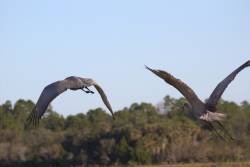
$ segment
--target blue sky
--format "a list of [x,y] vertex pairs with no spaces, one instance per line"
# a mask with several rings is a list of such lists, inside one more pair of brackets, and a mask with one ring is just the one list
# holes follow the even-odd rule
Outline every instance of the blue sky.
[[[143,0],[111,1],[88,1],[80,0],[68,1],[58,0],[28,1],[0,0],[0,74],[1,78],[0,89],[0,104],[9,99],[14,102],[19,98],[37,100],[43,88],[48,84],[71,75],[94,78],[106,91],[115,111],[136,102],[150,102],[155,104],[161,101],[164,96],[168,94],[177,98],[181,97],[180,93],[144,69],[144,64],[152,67],[166,70],[184,81],[192,87],[202,100],[206,99],[219,81],[220,81],[234,69],[250,58],[250,1],[244,0],[199,0],[183,1],[179,0],[173,1],[162,0],[152,1]],[[76,92],[69,91],[56,99],[52,104],[55,110],[61,114],[65,115],[83,112],[93,108],[102,107],[106,109],[98,95],[87,95],[80,91]],[[239,102],[246,100],[250,101],[250,69],[246,69],[240,74],[223,95],[224,99]]]

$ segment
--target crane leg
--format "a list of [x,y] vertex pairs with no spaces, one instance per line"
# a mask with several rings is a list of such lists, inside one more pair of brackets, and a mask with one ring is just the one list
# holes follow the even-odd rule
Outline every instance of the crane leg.
[[[213,132],[214,132],[222,139],[229,144],[230,144],[235,140],[232,138],[227,138],[230,136],[225,137],[225,135],[221,135],[223,134],[219,133],[219,131],[217,131],[217,130],[213,125],[211,122],[206,122],[207,124]],[[221,126],[220,130],[223,130]]]
[[212,129],[212,133],[213,132],[223,140],[226,142],[227,142],[226,138],[219,133],[216,129],[211,122],[207,122],[206,120],[205,124],[206,122],[209,127],[211,131]]
[[90,93],[94,94],[94,92],[87,87],[86,88]]
[[[83,87],[81,90],[88,94],[89,93],[93,94],[95,93],[88,88],[87,87]],[[84,90],[84,88],[85,88],[85,89]],[[86,89],[88,90],[85,90]]]
[[224,131],[227,136],[233,141],[234,141],[234,139],[228,131],[223,125],[221,122],[217,121],[215,121],[220,127],[221,130]]

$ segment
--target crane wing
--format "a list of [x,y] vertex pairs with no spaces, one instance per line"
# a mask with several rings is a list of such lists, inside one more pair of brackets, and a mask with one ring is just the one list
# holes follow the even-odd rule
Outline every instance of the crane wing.
[[216,110],[216,106],[223,93],[228,86],[234,79],[239,72],[245,68],[249,66],[250,66],[250,60],[248,60],[248,61],[239,67],[235,70],[223,80],[218,84],[210,96],[207,102],[206,101],[206,105],[207,109],[213,112]]
[[104,103],[111,113],[113,118],[114,118],[113,110],[111,106],[105,93],[101,87],[97,84],[95,82],[94,86],[99,93]]
[[150,68],[146,66],[146,70],[147,69],[152,72],[156,75],[161,78],[166,82],[177,89],[188,101],[192,106],[193,107],[199,105],[203,105],[202,101],[199,99],[195,93],[190,87],[180,80],[176,78],[167,72],[165,71],[159,70],[155,70]]
[[62,93],[67,90],[66,85],[64,80],[62,81],[58,81],[51,84],[45,87],[40,96],[32,112],[29,116],[26,121],[26,125],[24,126],[28,126],[32,124],[36,126],[38,123],[41,117],[42,117],[51,101],[56,98],[56,97]]

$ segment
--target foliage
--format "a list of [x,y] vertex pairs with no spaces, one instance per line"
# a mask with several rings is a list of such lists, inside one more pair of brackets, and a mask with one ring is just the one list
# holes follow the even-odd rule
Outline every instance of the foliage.
[[32,110],[34,106],[33,101],[20,99],[14,105],[8,100],[0,106],[0,166],[59,166],[114,165],[138,165],[149,164],[172,163],[214,162],[223,161],[250,161],[250,105],[246,100],[240,104],[221,100],[218,107],[220,111],[227,114],[227,119],[223,123],[230,133],[235,138],[235,142],[228,143],[222,140],[205,126],[198,121],[193,119],[190,114],[183,110],[183,106],[186,101],[185,99],[175,99],[167,95],[163,100],[163,107],[160,112],[154,105],[147,103],[135,103],[128,107],[115,113],[115,120],[101,108],[94,109],[89,111],[84,114],[70,115],[66,118],[55,112],[51,106],[41,122],[39,127],[35,129],[24,130],[23,125],[28,115]]

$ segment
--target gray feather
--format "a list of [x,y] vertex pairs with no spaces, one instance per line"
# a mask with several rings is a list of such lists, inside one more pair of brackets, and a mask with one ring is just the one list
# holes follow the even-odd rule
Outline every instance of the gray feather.
[[218,102],[225,90],[228,86],[235,78],[239,72],[243,70],[245,68],[250,66],[250,60],[248,61],[239,67],[235,70],[223,80],[218,84],[210,96],[206,104],[207,109],[213,112],[216,111],[216,106]]
[[146,66],[146,69],[150,70],[152,72],[156,75],[161,78],[166,82],[178,90],[188,101],[191,105],[192,106],[192,110],[193,114],[197,116],[198,117],[205,113],[205,108],[204,104],[198,97],[192,89],[186,84],[179,79],[176,78],[167,72],[162,70],[155,70],[150,68]]
[[39,120],[45,112],[47,108],[51,101],[53,101],[56,97],[62,93],[67,90],[66,85],[64,80],[62,81],[58,81],[51,84],[45,87],[40,96],[32,112],[28,118],[27,121],[28,124],[33,123],[31,124],[37,125],[39,121]]
[[114,117],[113,110],[110,104],[106,95],[103,90],[98,84],[94,84],[94,86],[99,93],[104,103],[111,113],[114,119]]
[[58,81],[51,84],[45,87],[40,96],[34,108],[28,118],[26,122],[25,127],[29,126],[31,124],[36,125],[38,124],[40,119],[44,114],[47,109],[49,104],[59,95],[64,92],[68,89],[73,90],[77,90],[85,88],[83,87],[95,86],[95,87],[101,96],[102,99],[104,103],[107,107],[113,116],[113,111],[111,106],[108,100],[106,95],[100,86],[93,80],[89,78],[83,78],[72,76],[60,81]]

